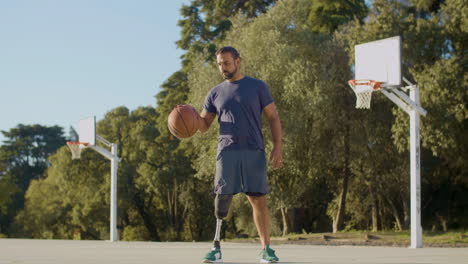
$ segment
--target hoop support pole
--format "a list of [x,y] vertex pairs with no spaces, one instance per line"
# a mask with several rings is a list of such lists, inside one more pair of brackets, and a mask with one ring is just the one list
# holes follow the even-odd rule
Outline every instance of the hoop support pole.
[[[411,177],[410,182],[411,204],[411,248],[422,248],[422,237],[421,214],[421,195],[420,172],[420,112],[415,108],[410,111],[410,171]],[[411,100],[417,104],[419,104],[419,90],[416,85],[416,89],[410,90],[410,94]]]
[[110,200],[110,242],[118,241],[117,220],[117,201],[118,203],[117,194],[117,175],[119,162],[122,160],[118,156],[118,145],[114,143],[111,143],[100,136],[96,134],[96,139],[103,143],[111,148],[110,152],[106,149],[96,145],[90,147],[111,161],[111,185],[110,189],[111,193]]
[[407,113],[410,114],[411,109],[404,101],[394,94],[390,92],[386,89],[381,89],[380,91],[388,98],[392,101],[403,110]]
[[103,148],[99,146],[93,145],[95,146],[88,146],[99,153],[108,159],[111,160],[114,158],[111,152],[110,152],[104,148]]
[[[411,108],[419,112],[419,114],[423,115],[424,117],[427,113],[427,111],[414,102],[408,95],[403,92],[396,89],[394,90],[392,90],[392,92],[398,95],[405,103],[409,104]],[[410,93],[414,90],[419,88],[413,84],[412,89],[410,89]]]
[[119,162],[119,159],[117,155],[117,144],[112,144],[111,151],[114,158],[111,159],[111,198],[110,219],[111,217],[110,226],[110,241],[113,242],[118,241],[117,222],[117,174]]
[[[409,114],[413,109],[417,111],[420,115],[427,116],[427,111],[419,105],[419,100],[417,102],[412,99],[405,93],[399,90],[399,88],[390,88],[382,87],[380,90],[383,94],[396,104],[402,109]],[[413,84],[403,77],[403,80],[410,86],[406,87],[411,92],[417,89],[419,94],[419,87]]]
[[[420,106],[419,91],[419,87],[403,77],[403,81],[408,85],[404,87],[398,86],[382,86],[380,90],[383,94],[409,115],[410,119],[410,182],[411,220],[411,248],[422,248],[423,244],[422,237],[421,214],[421,186],[420,179],[421,175],[420,152],[420,115],[426,116],[427,112],[425,109]],[[404,89],[405,91],[409,91],[409,96],[404,92],[399,89]],[[352,88],[353,88],[350,82],[348,82]]]
[[113,144],[102,137],[98,135],[96,135],[96,139],[107,146],[107,147],[111,147],[112,145]]
[[382,93],[386,96],[403,110],[409,114],[410,120],[410,194],[411,220],[411,248],[422,248],[423,244],[422,237],[421,214],[421,204],[420,161],[420,115],[426,115],[427,111],[420,106],[419,93],[419,87],[413,84],[403,77],[403,79],[409,86],[405,88],[409,91],[409,96],[397,88],[395,89],[381,89]]

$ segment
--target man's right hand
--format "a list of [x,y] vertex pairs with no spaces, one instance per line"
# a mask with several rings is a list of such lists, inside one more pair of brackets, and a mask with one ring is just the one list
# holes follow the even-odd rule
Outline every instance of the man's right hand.
[[198,119],[199,131],[204,132],[206,132],[209,128],[211,125],[213,121],[216,116],[215,114],[207,112],[206,111],[204,108],[202,112],[199,116]]

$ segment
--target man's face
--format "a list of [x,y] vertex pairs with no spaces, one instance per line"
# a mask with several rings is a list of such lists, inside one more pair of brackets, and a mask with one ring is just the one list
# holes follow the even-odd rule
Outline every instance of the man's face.
[[217,61],[218,67],[220,71],[224,78],[224,79],[229,80],[233,78],[239,70],[240,58],[234,59],[231,53],[229,52],[225,52],[217,55]]

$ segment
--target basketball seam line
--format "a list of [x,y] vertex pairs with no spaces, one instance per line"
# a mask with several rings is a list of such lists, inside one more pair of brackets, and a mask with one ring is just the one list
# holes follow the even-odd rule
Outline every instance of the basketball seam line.
[[174,128],[170,125],[168,125],[168,129],[172,132],[174,132],[172,133],[180,136],[180,131],[178,129]]
[[190,131],[188,129],[187,124],[186,126],[185,121],[179,110],[179,106],[177,109],[177,112],[179,116],[180,116],[186,130],[187,134],[187,136],[190,136]]

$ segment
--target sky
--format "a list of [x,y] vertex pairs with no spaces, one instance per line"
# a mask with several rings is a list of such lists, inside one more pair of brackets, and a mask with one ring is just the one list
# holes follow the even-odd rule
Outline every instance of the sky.
[[[47,126],[60,125],[68,135],[70,125],[77,129],[79,120],[94,115],[98,121],[109,111],[121,105],[133,110],[140,106],[156,106],[155,96],[160,90],[160,85],[173,73],[181,68],[180,57],[185,51],[177,48],[175,43],[180,37],[180,29],[177,25],[182,4],[189,4],[191,0],[177,0],[163,1],[141,0],[134,1],[122,0],[18,0],[12,1],[0,0],[0,131],[7,131],[19,124],[38,124]],[[5,139],[0,132],[0,144]]]

